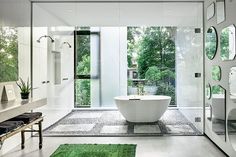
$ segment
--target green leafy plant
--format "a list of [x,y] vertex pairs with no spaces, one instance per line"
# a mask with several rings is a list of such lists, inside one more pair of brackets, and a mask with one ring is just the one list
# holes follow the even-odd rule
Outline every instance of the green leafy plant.
[[30,93],[31,89],[30,82],[29,84],[29,80],[28,78],[27,82],[24,82],[22,78],[21,77],[19,82],[16,81],[17,86],[20,88],[21,92],[21,93],[26,94]]

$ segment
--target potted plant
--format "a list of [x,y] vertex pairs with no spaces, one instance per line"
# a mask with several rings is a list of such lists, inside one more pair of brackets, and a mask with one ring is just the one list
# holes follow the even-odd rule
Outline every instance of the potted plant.
[[29,98],[30,90],[31,92],[31,87],[29,83],[29,79],[28,78],[27,83],[22,80],[22,78],[20,78],[20,82],[18,83],[17,81],[16,83],[19,88],[20,88],[21,94],[21,99],[28,99]]

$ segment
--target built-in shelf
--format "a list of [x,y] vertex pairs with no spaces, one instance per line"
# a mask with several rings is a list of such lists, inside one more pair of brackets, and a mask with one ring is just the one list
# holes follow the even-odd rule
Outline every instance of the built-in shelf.
[[9,102],[0,102],[0,122],[6,121],[7,120],[24,113],[35,109],[45,105],[47,104],[47,99],[45,98],[46,99],[33,100],[35,99],[30,99],[26,101],[18,100],[13,101]]

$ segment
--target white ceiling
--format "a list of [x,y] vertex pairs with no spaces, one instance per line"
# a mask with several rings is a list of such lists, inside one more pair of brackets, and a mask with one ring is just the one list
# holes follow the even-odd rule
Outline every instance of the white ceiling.
[[108,3],[104,2],[102,3],[34,3],[34,26],[136,26],[144,25],[147,26],[154,26],[158,25],[169,26],[202,26],[202,3],[180,3],[176,2],[154,3],[127,3]]
[[34,1],[36,2],[43,1],[41,2],[46,1],[81,1],[86,2],[93,1],[91,2],[98,1],[102,1],[113,2],[111,1],[120,2],[124,2],[128,1],[128,2],[132,1],[136,1],[134,2],[139,1],[161,1],[159,2],[166,1],[164,2],[173,1],[181,1],[192,2],[196,2],[194,1],[199,2],[200,1],[201,2],[206,0],[31,0],[31,1],[35,2]]
[[[117,3],[117,0],[102,0],[103,3],[98,2],[94,3],[85,3],[85,1],[102,1],[100,0],[72,0],[75,1],[83,1],[83,3],[34,3],[34,25],[37,26],[105,26],[142,25],[184,25],[192,25],[196,26],[202,22],[202,14],[201,3],[180,3],[176,2],[172,3],[165,2],[165,3],[154,2],[144,3],[143,4],[144,0],[140,0],[143,2],[141,3],[129,3],[132,1],[140,1],[138,0],[128,0],[130,2],[123,3]],[[30,26],[30,4],[29,0],[0,0],[0,26]],[[72,1],[70,0],[49,0],[52,1]],[[36,1],[49,1],[47,0],[33,0]],[[198,2],[202,0],[190,0]],[[104,1],[116,1],[112,3]],[[127,0],[120,0],[120,2],[127,1]],[[187,0],[180,0],[183,1],[189,1]],[[152,0],[155,1],[159,1],[157,0]]]
[[0,0],[0,26],[30,26],[30,2],[27,0]]

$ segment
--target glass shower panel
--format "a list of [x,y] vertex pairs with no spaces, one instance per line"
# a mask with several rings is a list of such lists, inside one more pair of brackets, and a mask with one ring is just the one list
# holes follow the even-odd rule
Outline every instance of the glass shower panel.
[[203,75],[202,77],[203,71],[203,38],[202,27],[199,26],[199,28],[191,27],[178,27],[175,41],[176,39],[176,86],[177,102],[177,106],[181,112],[199,131],[203,132],[203,89],[204,91],[203,82]]

